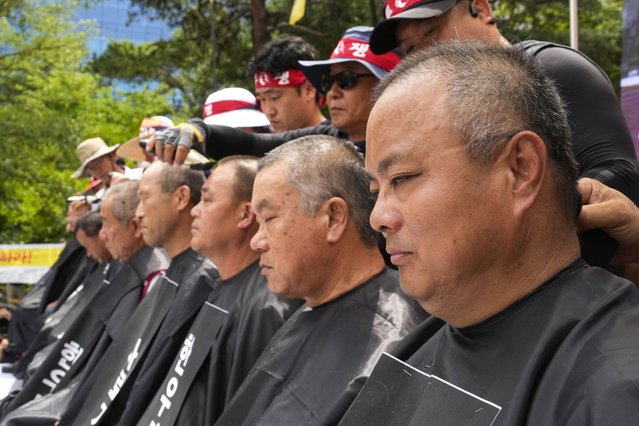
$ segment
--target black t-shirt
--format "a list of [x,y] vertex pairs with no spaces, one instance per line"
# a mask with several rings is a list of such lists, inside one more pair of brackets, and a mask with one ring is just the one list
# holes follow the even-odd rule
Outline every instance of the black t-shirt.
[[568,47],[547,42],[527,41],[513,45],[514,47],[531,52],[542,65],[546,72],[555,82],[566,105],[572,134],[573,152],[578,163],[580,177],[590,177],[618,190],[632,199],[635,203],[639,203],[639,174],[633,142],[622,112],[619,101],[607,76],[598,66],[583,54]]
[[405,296],[399,288],[397,272],[385,269],[366,282],[338,298],[315,308],[302,307],[289,318],[274,336],[237,392],[216,423],[222,425],[256,424],[277,425],[322,424],[338,419],[353,399],[381,353],[390,349],[427,316],[421,307]]
[[[639,402],[639,290],[629,282],[598,268],[589,267],[582,261],[577,261],[540,287],[535,292],[481,323],[466,328],[455,328],[433,318],[426,321],[396,348],[395,355],[421,371],[445,391],[433,391],[434,386],[425,386],[410,404],[404,404],[405,398],[397,402],[398,391],[388,393],[387,405],[396,407],[395,418],[401,418],[405,424],[418,424],[418,416],[438,425],[453,424],[451,416],[473,404],[469,413],[491,412],[481,420],[471,424],[516,425],[523,424],[540,425],[636,424]],[[374,412],[388,409],[378,402],[368,404],[369,424],[376,424]],[[356,405],[366,407],[372,393],[361,392]],[[387,389],[403,389],[396,386],[400,376],[385,383]]]

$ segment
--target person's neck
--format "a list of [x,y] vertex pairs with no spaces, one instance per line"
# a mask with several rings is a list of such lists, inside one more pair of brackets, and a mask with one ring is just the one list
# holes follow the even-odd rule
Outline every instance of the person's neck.
[[128,261],[145,246],[145,241],[141,238],[136,238],[132,243],[131,247],[130,248],[129,253],[126,259],[122,259],[122,261],[126,262]]
[[170,237],[163,247],[167,254],[171,259],[184,251],[190,246],[191,236],[191,222],[192,220],[189,214],[189,218],[181,217],[178,221],[177,225],[173,229]]
[[207,257],[215,264],[221,279],[226,280],[231,278],[259,259],[259,254],[251,249],[248,243],[241,246],[228,247],[218,253],[204,254]]
[[313,127],[318,125],[325,121],[326,119],[322,114],[319,108],[315,108],[312,114],[307,122],[305,127]]
[[506,38],[505,39],[499,31],[496,25],[488,25],[485,27],[485,32],[482,37],[491,43],[500,44],[507,47],[512,45]]
[[348,140],[354,143],[357,143],[364,142],[366,138],[366,133],[365,128],[363,129],[355,129],[348,132],[346,132],[348,136]]
[[377,246],[367,246],[358,241],[348,247],[336,248],[329,258],[329,264],[317,273],[324,285],[320,286],[321,292],[305,297],[307,304],[313,308],[319,306],[337,298],[364,283],[384,269],[385,264]]
[[507,250],[495,267],[465,283],[459,283],[460,288],[472,289],[459,297],[450,296],[457,299],[454,303],[454,310],[448,305],[446,315],[439,315],[438,309],[429,312],[456,327],[467,327],[481,322],[493,316],[533,292],[580,256],[579,242],[573,229],[548,226],[544,231],[537,225],[536,229],[520,230],[522,235],[537,235],[527,241],[523,241]]

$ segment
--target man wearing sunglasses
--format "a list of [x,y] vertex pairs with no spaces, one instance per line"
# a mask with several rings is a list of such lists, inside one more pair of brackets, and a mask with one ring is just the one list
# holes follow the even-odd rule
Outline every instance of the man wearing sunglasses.
[[203,143],[207,155],[217,159],[236,154],[253,155],[262,155],[281,144],[303,136],[318,134],[324,134],[334,136],[354,142],[360,151],[365,152],[365,132],[370,106],[370,93],[374,85],[399,63],[401,58],[396,52],[389,52],[382,55],[373,54],[368,46],[372,27],[357,26],[346,31],[333,52],[330,59],[325,61],[301,61],[302,71],[314,87],[325,94],[331,118],[332,124],[324,123],[314,127],[273,134],[251,134],[223,126],[207,126],[202,120],[194,119],[168,130],[153,138],[147,146],[147,150],[154,150],[161,159],[170,163],[182,163],[189,148],[196,143]]
[[[580,52],[550,42],[526,41],[512,46],[531,53],[538,59],[549,76],[557,82],[562,97],[567,106],[572,134],[573,152],[580,166],[580,177],[594,178],[620,191],[631,198],[635,203],[639,202],[639,173],[637,169],[635,149],[617,98],[608,78],[600,68]],[[377,24],[371,36],[371,49],[379,55],[398,47],[408,55],[439,42],[457,39],[464,40],[481,40],[487,43],[509,45],[508,41],[500,34],[488,0],[413,0],[403,1],[387,0],[385,9],[386,19]]]

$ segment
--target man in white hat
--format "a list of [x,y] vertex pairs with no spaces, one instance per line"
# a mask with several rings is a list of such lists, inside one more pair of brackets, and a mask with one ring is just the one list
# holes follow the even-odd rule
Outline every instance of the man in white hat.
[[110,182],[110,173],[114,172],[123,174],[131,179],[139,179],[141,175],[141,169],[130,169],[125,166],[118,164],[115,152],[121,144],[109,146],[100,138],[95,137],[84,141],[77,146],[76,153],[81,162],[81,166],[71,175],[74,178],[81,178],[90,177],[101,181],[105,187],[109,188]]

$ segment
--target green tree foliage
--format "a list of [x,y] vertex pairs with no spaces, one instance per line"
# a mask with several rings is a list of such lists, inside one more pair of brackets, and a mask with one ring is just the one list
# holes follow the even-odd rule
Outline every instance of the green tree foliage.
[[124,141],[137,134],[139,123],[144,116],[170,112],[170,105],[162,94],[163,88],[131,94],[120,92],[99,85],[100,78],[84,69],[87,29],[71,22],[71,14],[75,5],[70,2],[43,2],[35,0],[0,2],[3,17],[0,22],[0,115],[3,119],[2,136],[0,143],[0,243],[41,242],[61,241],[64,237],[64,221],[66,213],[66,196],[71,195],[88,184],[88,180],[74,180],[69,176],[78,165],[74,147],[83,139],[100,135],[110,144]]
[[[156,80],[181,91],[184,103],[182,114],[196,116],[201,114],[201,105],[207,94],[220,88],[235,85],[251,88],[253,83],[246,73],[246,65],[252,53],[266,41],[288,35],[300,35],[315,45],[323,57],[329,56],[337,40],[346,28],[356,25],[373,25],[382,18],[384,0],[307,0],[305,17],[293,27],[287,23],[293,0],[185,0],[168,2],[164,0],[131,0],[131,15],[151,12],[177,29],[171,39],[137,46],[124,42],[112,43],[103,56],[95,59],[92,64],[94,70],[107,77],[133,81]],[[569,13],[567,0],[497,0],[492,3],[504,34],[512,42],[531,38],[569,44]],[[581,49],[598,63],[610,75],[612,82],[618,85],[621,42],[621,11],[623,0],[580,0],[579,16],[580,20]]]
[[[58,241],[64,237],[63,224],[66,206],[64,197],[85,186],[87,181],[74,181],[68,177],[78,164],[73,149],[83,139],[100,135],[108,144],[121,143],[135,135],[141,118],[152,115],[169,115],[178,121],[201,114],[201,105],[208,93],[223,87],[233,86],[254,87],[250,77],[245,74],[250,55],[268,40],[290,35],[300,35],[316,45],[322,57],[328,57],[344,29],[356,25],[374,25],[382,16],[384,0],[307,0],[305,17],[294,26],[287,24],[293,0],[131,0],[130,15],[151,14],[168,22],[174,30],[170,39],[136,45],[124,41],[112,42],[103,54],[87,63],[85,45],[88,28],[71,21],[71,13],[78,4],[72,1],[0,0],[0,113],[4,120],[0,148],[3,154],[0,163],[0,243]],[[567,0],[494,0],[493,5],[504,36],[514,42],[529,38],[569,44],[569,13]],[[579,0],[580,49],[598,63],[618,86],[621,43],[621,15],[623,0]],[[116,82],[132,83],[137,88],[132,92],[112,89]],[[168,99],[173,95],[183,103],[174,111]]]
[[[223,87],[236,86],[253,88],[252,78],[246,74],[246,66],[252,54],[266,41],[289,35],[300,35],[315,45],[323,56],[328,56],[346,28],[356,25],[373,25],[381,16],[383,0],[307,0],[307,14],[296,26],[287,24],[293,0],[192,0],[169,2],[161,0],[132,0],[132,14],[154,14],[176,29],[171,39],[136,46],[128,42],[112,42],[104,54],[92,62],[92,68],[106,78],[132,81],[156,80],[181,91],[183,99],[183,115],[188,116],[201,116],[201,106],[208,94]],[[255,29],[259,25],[260,35]],[[263,14],[263,20],[256,17]]]
[[[500,20],[500,30],[507,39],[512,42],[528,39],[543,40],[550,41],[566,45],[570,45],[569,8],[569,2],[565,0],[497,0],[494,6],[496,15]],[[617,89],[619,89],[621,54],[621,37],[623,0],[579,0],[578,5],[579,31],[579,49],[604,69]]]

